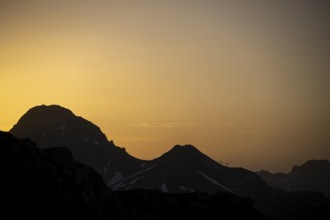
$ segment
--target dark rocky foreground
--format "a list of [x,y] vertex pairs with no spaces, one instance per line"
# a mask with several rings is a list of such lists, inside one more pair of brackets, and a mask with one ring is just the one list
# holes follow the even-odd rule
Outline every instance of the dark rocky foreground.
[[18,139],[5,132],[0,132],[0,170],[1,174],[0,187],[0,211],[2,219],[94,219],[164,219],[175,218],[190,219],[239,219],[243,218],[264,219],[257,211],[252,200],[247,198],[241,198],[230,193],[223,192],[218,194],[212,195],[200,192],[183,194],[170,194],[148,190],[136,190],[116,192],[106,187],[101,176],[89,167],[73,160],[70,150],[62,147],[43,149],[38,149],[34,143],[26,139]]

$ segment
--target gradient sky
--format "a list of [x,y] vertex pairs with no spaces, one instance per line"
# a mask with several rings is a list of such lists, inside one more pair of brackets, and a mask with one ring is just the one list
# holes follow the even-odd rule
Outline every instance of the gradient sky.
[[59,104],[100,126],[104,133],[118,145],[125,147],[130,154],[143,159],[151,159],[159,156],[176,144],[192,144],[217,161],[227,162],[231,166],[242,166],[252,170],[267,169],[273,171],[288,171],[293,164],[300,164],[309,159],[330,159],[330,12],[329,1],[305,0],[244,1],[186,0],[113,1],[59,0],[55,1],[39,0],[0,0],[0,130],[9,130],[28,109],[36,105],[47,104]]

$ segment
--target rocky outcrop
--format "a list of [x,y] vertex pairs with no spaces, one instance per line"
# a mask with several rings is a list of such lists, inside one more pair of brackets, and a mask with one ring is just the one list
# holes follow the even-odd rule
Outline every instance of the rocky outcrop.
[[20,140],[15,138],[9,133],[0,132],[0,172],[2,176],[0,183],[1,196],[0,198],[3,211],[1,214],[7,213],[13,220],[20,216],[26,216],[26,220],[30,217],[49,219],[88,219],[103,219],[104,215],[100,207],[100,202],[98,198],[107,190],[100,175],[99,175],[91,168],[73,160],[71,153],[68,149],[62,147],[58,148],[51,148],[42,150],[38,149],[34,143],[26,139]]

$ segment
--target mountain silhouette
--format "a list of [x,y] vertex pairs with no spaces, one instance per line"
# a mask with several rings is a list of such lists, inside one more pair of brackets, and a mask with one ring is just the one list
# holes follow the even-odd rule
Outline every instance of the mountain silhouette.
[[70,152],[67,148],[61,147],[42,149],[37,148],[36,144],[26,139],[17,139],[9,133],[0,131],[0,170],[1,174],[0,189],[0,218],[5,219],[48,219],[97,220],[120,219],[126,220],[131,219],[167,219],[171,218],[190,219],[240,219],[244,218],[259,219],[266,219],[254,208],[252,199],[238,197],[230,193],[219,193],[215,195],[209,195],[204,193],[178,194],[169,194],[156,191],[139,190],[120,192],[113,191],[104,184],[101,176],[89,167],[73,160]]
[[[242,168],[231,168],[223,166],[210,158],[191,145],[181,146],[177,145],[158,158],[148,161],[139,160],[131,156],[122,148],[118,147],[103,134],[99,127],[88,121],[75,115],[69,110],[57,105],[46,106],[42,105],[31,109],[19,119],[17,123],[9,132],[19,138],[28,138],[37,143],[39,147],[45,149],[50,147],[61,146],[67,147],[72,153],[74,159],[95,169],[103,178],[106,184],[116,191],[111,192],[115,199],[122,200],[129,207],[133,209],[139,209],[142,217],[144,212],[153,215],[149,210],[143,210],[142,204],[149,205],[157,200],[154,208],[164,211],[169,207],[171,202],[183,204],[180,195],[192,194],[192,200],[205,206],[205,200],[197,202],[196,197],[202,196],[208,201],[220,195],[230,198],[240,198],[234,201],[241,201],[240,197],[251,198],[256,202],[256,206],[262,213],[275,219],[306,219],[321,215],[325,213],[329,216],[330,206],[329,200],[320,193],[296,191],[287,193],[269,186],[262,178],[255,173]],[[140,204],[134,204],[129,201],[132,195]],[[158,204],[166,204],[165,209],[159,208]],[[134,190],[133,194],[124,194],[128,190]],[[189,210],[191,206],[182,205],[183,208]],[[126,210],[126,206],[119,209]],[[212,193],[215,197],[208,195]]]
[[310,160],[299,166],[294,166],[289,174],[280,173],[271,174],[270,172],[263,170],[256,173],[265,180],[270,186],[281,189],[287,191],[314,191],[322,193],[330,198],[330,162],[327,160]]
[[207,156],[191,145],[183,145],[185,146],[176,145],[169,151],[158,158],[147,162],[135,173],[127,177],[118,183],[113,185],[113,188],[119,190],[125,190],[134,188],[157,189],[164,192],[179,193],[183,193],[199,191],[204,191],[212,194],[220,191],[233,193],[242,196],[252,196],[261,192],[269,192],[271,189],[259,176],[252,172],[241,168],[229,168],[221,165]]
[[[256,203],[257,209],[267,216],[271,216],[275,219],[295,219],[306,218],[303,216],[316,216],[321,211],[315,211],[314,205],[321,201],[329,205],[326,198],[320,194],[310,192],[302,192],[286,193],[280,190],[277,190],[271,187],[255,173],[242,168],[231,168],[223,166],[210,158],[191,145],[183,145],[185,146],[176,145],[169,151],[158,158],[147,162],[136,172],[111,186],[114,190],[123,191],[134,189],[142,189],[157,190],[169,193],[187,193],[204,191],[210,194],[220,193],[219,192],[235,194],[236,196],[253,198]],[[326,209],[330,210],[330,206],[325,205]],[[303,212],[300,207],[304,207]]]
[[142,161],[131,156],[126,152],[124,148],[117,147],[112,141],[108,141],[107,138],[98,127],[89,121],[81,117],[76,116],[69,110],[57,105],[52,105],[48,106],[42,105],[30,109],[23,115],[10,131],[13,135],[19,138],[28,138],[37,143],[39,147],[44,148],[58,146],[64,146],[68,148],[72,151],[73,156],[76,160],[92,167],[101,175],[107,184],[112,184],[135,170]]

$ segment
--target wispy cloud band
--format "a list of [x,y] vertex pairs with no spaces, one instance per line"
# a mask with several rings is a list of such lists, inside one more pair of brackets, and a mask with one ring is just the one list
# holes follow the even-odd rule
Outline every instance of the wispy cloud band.
[[136,127],[153,128],[171,128],[185,126],[192,126],[200,124],[197,122],[162,122],[158,123],[152,122],[141,122],[139,123],[132,123],[127,125],[127,126]]

